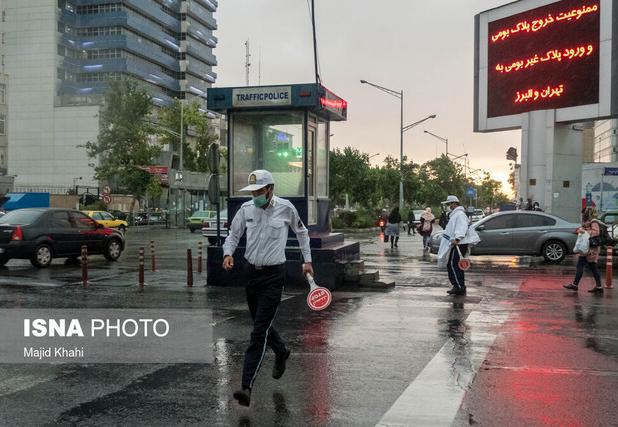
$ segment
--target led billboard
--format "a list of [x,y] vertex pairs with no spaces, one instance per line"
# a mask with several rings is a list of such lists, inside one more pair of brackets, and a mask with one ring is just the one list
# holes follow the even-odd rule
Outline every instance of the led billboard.
[[612,56],[614,49],[611,30],[613,22],[612,2],[605,0],[521,0],[477,15],[476,22],[475,93],[475,130],[489,130],[519,127],[521,113],[539,110],[557,109],[557,121],[569,121],[590,119],[611,115],[611,94]]
[[488,118],[541,109],[560,108],[597,103],[599,98],[599,49],[600,9],[599,0],[588,0],[576,5],[573,1],[562,1],[489,23],[488,38]]

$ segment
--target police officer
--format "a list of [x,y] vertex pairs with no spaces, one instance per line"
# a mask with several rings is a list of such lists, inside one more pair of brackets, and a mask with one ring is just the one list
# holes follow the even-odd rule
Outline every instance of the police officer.
[[243,233],[247,230],[247,242],[244,256],[249,265],[249,278],[246,287],[246,296],[250,312],[254,325],[245,355],[242,379],[242,388],[233,395],[241,406],[250,406],[251,391],[265,354],[267,345],[275,352],[275,363],[273,368],[272,377],[278,380],[283,375],[290,352],[272,325],[282,294],[285,279],[286,267],[285,249],[288,236],[288,227],[292,228],[296,235],[304,259],[303,274],[313,274],[308,232],[291,201],[274,196],[274,181],[271,173],[266,170],[255,170],[249,176],[247,186],[240,190],[252,192],[252,200],[243,204],[233,219],[230,231],[223,246],[224,252],[223,268],[228,271],[232,269],[234,264],[233,254]]

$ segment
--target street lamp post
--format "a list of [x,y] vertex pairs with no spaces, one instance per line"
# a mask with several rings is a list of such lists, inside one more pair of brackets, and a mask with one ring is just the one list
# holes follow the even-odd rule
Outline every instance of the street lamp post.
[[399,99],[400,101],[400,174],[399,197],[399,204],[400,208],[403,208],[404,201],[403,186],[403,136],[404,132],[425,121],[436,117],[435,114],[429,116],[412,124],[405,126],[403,122],[404,104],[404,93],[402,89],[400,92],[363,80],[359,80],[361,84],[367,84],[386,93]]
[[440,140],[446,144],[446,152],[447,158],[449,154],[448,149],[448,138],[444,138],[437,135],[433,133],[426,130],[424,130],[424,133],[426,133]]

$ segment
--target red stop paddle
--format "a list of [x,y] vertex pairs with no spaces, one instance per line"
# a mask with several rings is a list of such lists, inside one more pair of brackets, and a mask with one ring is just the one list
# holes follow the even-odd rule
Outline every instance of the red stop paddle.
[[460,250],[458,244],[456,247],[460,257],[460,259],[458,263],[459,268],[464,271],[469,270],[471,266],[471,263],[469,259],[464,257],[463,256]]
[[307,303],[310,308],[315,311],[319,311],[323,310],[329,306],[332,300],[332,296],[330,292],[327,288],[318,286],[311,275],[307,272],[306,277],[310,285],[311,290],[307,296]]

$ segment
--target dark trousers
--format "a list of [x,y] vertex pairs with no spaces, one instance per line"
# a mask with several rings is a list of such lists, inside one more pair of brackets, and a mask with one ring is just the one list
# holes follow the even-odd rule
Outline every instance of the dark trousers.
[[[459,253],[456,247],[453,247],[450,252],[447,267],[448,274],[449,280],[454,288],[461,289],[466,289],[465,282],[465,276],[464,271],[460,269],[458,264],[460,259]],[[467,245],[459,245],[460,250],[462,255],[466,253],[467,249]]]
[[249,344],[245,354],[242,381],[242,388],[252,388],[254,382],[266,352],[266,346],[270,347],[276,354],[282,354],[286,352],[286,347],[280,336],[272,325],[281,299],[285,278],[285,263],[277,266],[265,267],[259,270],[249,266],[249,279],[246,289],[247,302],[254,325]]
[[587,265],[589,269],[592,273],[597,287],[601,287],[601,280],[599,271],[596,262],[588,262],[586,256],[580,256],[576,268],[576,273],[575,278],[573,284],[577,287],[583,275],[584,267]]

